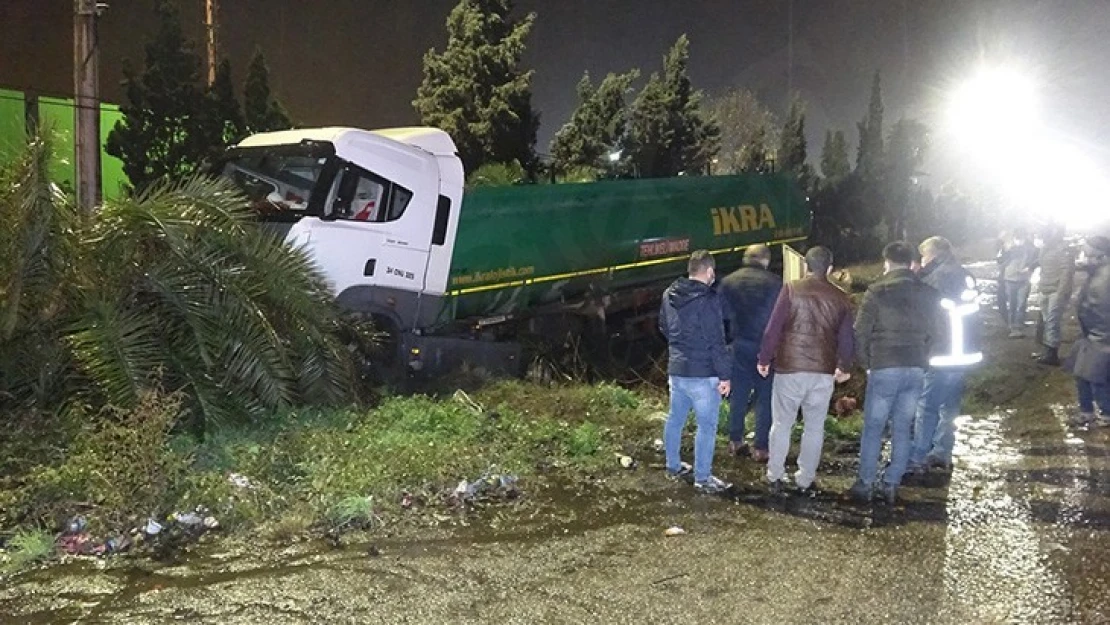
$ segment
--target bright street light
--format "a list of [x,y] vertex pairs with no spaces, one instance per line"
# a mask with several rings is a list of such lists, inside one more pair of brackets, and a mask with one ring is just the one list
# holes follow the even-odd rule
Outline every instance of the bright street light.
[[1071,228],[1083,229],[1096,225],[1105,218],[1106,205],[1110,200],[1110,182],[1092,159],[1074,145],[1049,131],[1042,123],[1035,82],[1012,67],[982,66],[965,82],[952,92],[947,111],[947,126],[973,166],[984,171],[1014,203],[1036,220],[1062,221]]
[[949,104],[949,121],[958,138],[975,149],[988,150],[997,153],[1032,133],[1039,133],[1040,123],[1035,88],[1031,80],[1012,68],[983,66],[969,79],[955,90]]

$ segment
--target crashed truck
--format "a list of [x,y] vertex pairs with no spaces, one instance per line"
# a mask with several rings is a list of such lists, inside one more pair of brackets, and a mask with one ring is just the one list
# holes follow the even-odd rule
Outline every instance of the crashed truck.
[[413,371],[438,372],[464,364],[518,374],[527,365],[522,347],[524,336],[554,338],[602,326],[627,337],[653,330],[661,292],[667,283],[685,272],[688,254],[697,248],[713,251],[722,273],[740,265],[741,250],[756,243],[782,245],[807,238],[812,217],[794,178],[781,174],[706,176],[466,188],[464,169],[451,136],[439,129],[418,127],[370,131],[348,128],[299,129],[253,135],[229,150],[220,167],[246,193],[263,222],[310,255],[344,309],[370,319],[388,338],[383,359]]

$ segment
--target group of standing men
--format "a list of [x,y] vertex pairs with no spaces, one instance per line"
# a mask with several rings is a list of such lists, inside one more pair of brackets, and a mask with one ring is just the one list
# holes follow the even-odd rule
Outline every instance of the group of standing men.
[[[824,426],[835,384],[847,381],[856,356],[868,373],[859,475],[849,494],[869,501],[877,491],[893,502],[905,471],[950,466],[966,367],[929,368],[930,355],[946,348],[950,325],[941,300],[964,303],[976,299],[975,281],[956,259],[949,241],[935,236],[921,244],[919,252],[905,242],[893,242],[884,249],[885,275],[869,288],[854,320],[849,296],[829,281],[834,259],[827,247],[813,247],[805,254],[806,277],[785,285],[769,271],[770,249],[761,245],[746,249],[742,269],[722,279],[718,294],[714,259],[707,251],[695,251],[689,260],[688,277],[677,280],[664,295],[659,327],[669,342],[671,407],[664,434],[667,473],[678,478],[690,470],[679,458],[680,437],[691,408],[697,417],[693,479],[697,490],[714,493],[730,487],[711,473],[720,397],[730,396],[730,452],[767,463],[766,476],[772,493],[782,493],[791,433],[800,409],[804,428],[793,482],[800,492],[813,492],[824,440]],[[888,423],[891,431],[892,457],[879,485],[879,456]],[[752,407],[755,415],[754,450],[745,443],[745,416]]]
[[[858,479],[849,492],[854,499],[870,500],[876,493],[893,503],[904,474],[951,467],[956,427],[968,364],[932,354],[964,354],[977,343],[978,315],[954,313],[977,309],[978,291],[974,278],[959,262],[950,243],[942,237],[930,237],[916,249],[903,242],[890,243],[883,251],[885,275],[868,288],[854,320],[848,295],[828,281],[834,259],[828,248],[814,247],[805,254],[807,277],[784,286],[769,270],[770,250],[761,244],[746,249],[742,268],[717,283],[714,258],[705,250],[692,253],[686,278],[679,279],[664,294],[659,326],[669,343],[670,412],[664,431],[667,473],[678,478],[691,471],[697,490],[717,493],[731,486],[711,473],[721,397],[730,397],[730,453],[766,463],[771,492],[781,493],[792,428],[801,409],[804,427],[794,481],[800,492],[813,491],[823,445],[824,425],[835,383],[848,381],[854,359],[868,372]],[[1071,252],[1059,227],[1049,227],[1038,247],[1018,230],[999,254],[999,306],[1012,338],[1024,337],[1025,308],[1034,272],[1038,268],[1043,351],[1038,361],[1046,365],[1061,364],[1075,376],[1079,407],[1073,426],[1110,425],[1110,237],[1088,237],[1077,259]],[[1065,363],[1059,358],[1062,320],[1071,300],[1076,269],[1085,275],[1075,299],[1080,335]],[[696,414],[695,462],[692,468],[679,460],[681,434],[691,410]],[[883,438],[889,427],[892,455],[880,481],[879,462]],[[754,449],[746,444],[745,418],[750,409],[755,413]],[[949,344],[958,335],[965,344]]]
[[[1075,376],[1080,411],[1072,420],[1072,425],[1083,426],[1097,425],[1110,426],[1110,238],[1096,236],[1088,238],[1076,256],[1065,241],[1063,228],[1053,225],[1042,234],[1039,241],[1032,240],[1024,229],[1017,229],[1004,241],[998,256],[1000,280],[999,310],[1008,325],[1011,338],[1024,338],[1026,310],[1033,274],[1037,269],[1040,313],[1039,339],[1043,346],[1038,363],[1051,366],[1062,365]],[[1072,302],[1077,270],[1086,277],[1081,280],[1075,302],[1080,335],[1069,356],[1062,363],[1059,352],[1062,338],[1062,322]]]

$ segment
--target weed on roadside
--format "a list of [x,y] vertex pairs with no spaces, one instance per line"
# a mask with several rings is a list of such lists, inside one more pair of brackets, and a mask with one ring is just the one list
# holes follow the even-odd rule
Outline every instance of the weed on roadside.
[[342,498],[327,511],[327,522],[334,528],[357,529],[368,529],[380,525],[381,520],[375,510],[375,504],[373,496],[365,496],[353,495]]
[[54,554],[55,548],[54,538],[52,534],[42,529],[24,529],[18,531],[8,540],[4,551],[0,558],[0,573],[12,573],[48,559]]

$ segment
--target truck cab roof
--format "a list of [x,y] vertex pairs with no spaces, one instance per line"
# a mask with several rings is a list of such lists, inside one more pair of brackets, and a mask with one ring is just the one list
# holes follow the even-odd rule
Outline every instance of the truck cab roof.
[[257,134],[243,140],[237,146],[244,148],[296,144],[306,141],[315,141],[328,142],[335,146],[336,152],[342,154],[350,151],[354,146],[364,146],[368,143],[384,143],[382,139],[412,147],[436,156],[453,156],[458,152],[455,143],[447,133],[439,129],[428,127],[406,127],[385,129],[370,131],[347,127],[327,127],[321,128],[287,130]]

